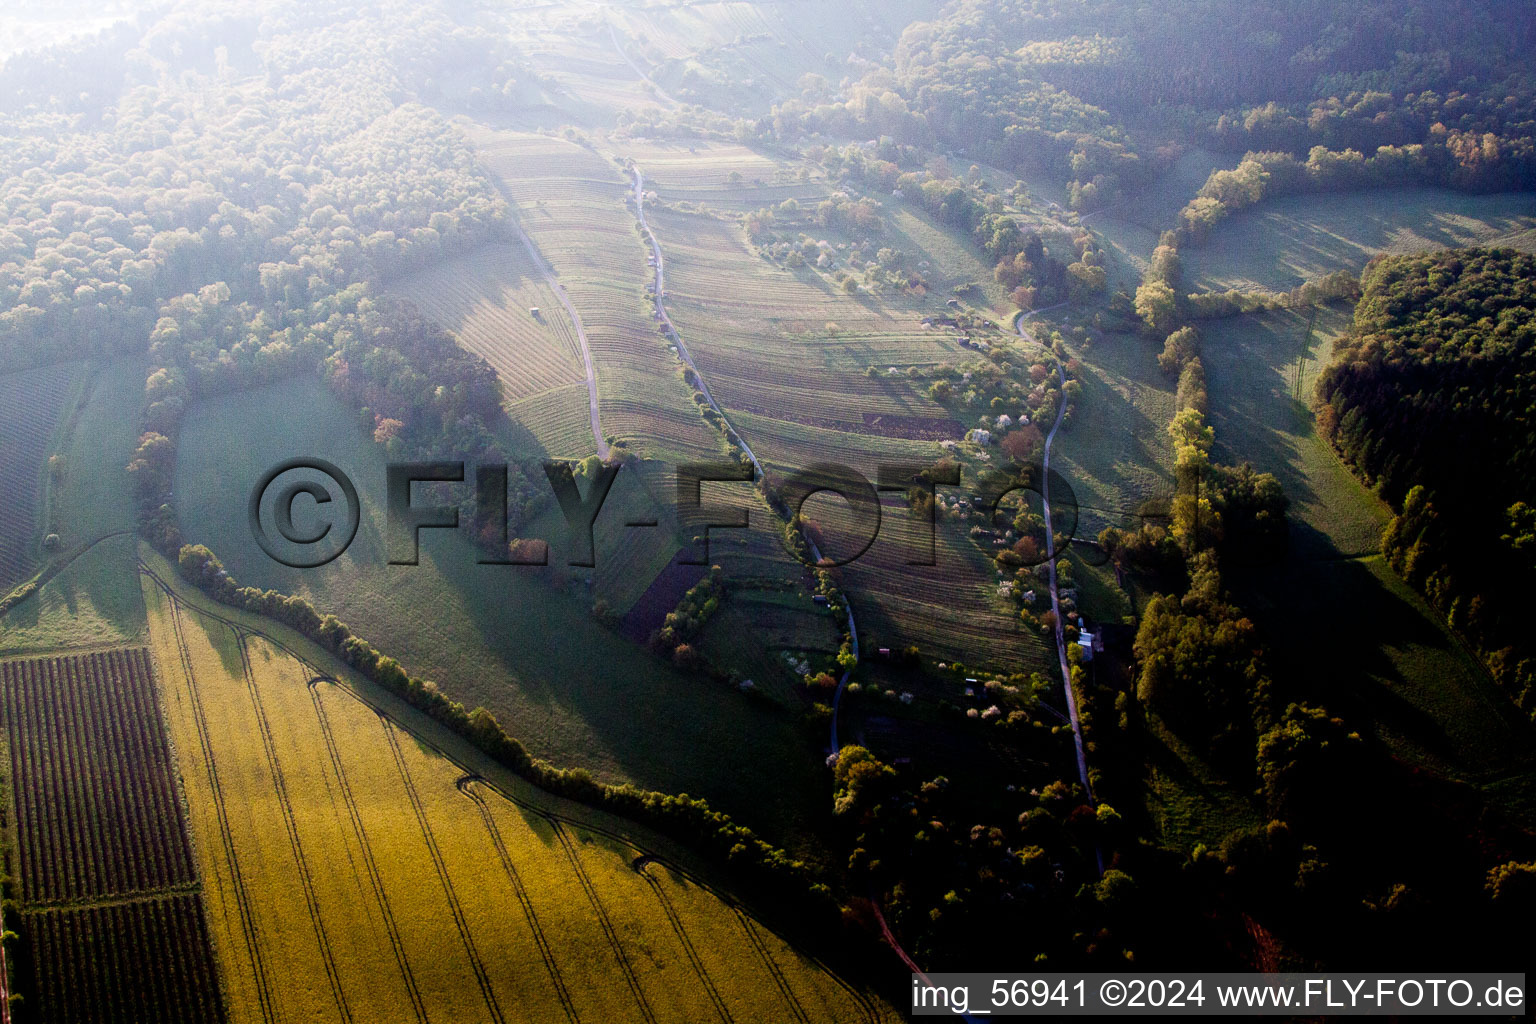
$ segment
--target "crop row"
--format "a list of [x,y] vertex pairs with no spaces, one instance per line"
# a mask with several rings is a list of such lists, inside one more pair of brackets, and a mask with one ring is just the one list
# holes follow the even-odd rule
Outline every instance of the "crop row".
[[475,256],[414,276],[397,284],[395,289],[456,335],[465,348],[487,359],[503,382],[506,396],[511,400],[582,380],[579,344],[556,296],[544,284],[520,247],[495,246],[479,251]]
[[0,693],[9,740],[25,902],[38,903],[148,891],[193,881],[195,876],[167,741],[159,714],[147,652],[133,649],[0,663]]
[[181,894],[86,908],[37,911],[22,916],[30,947],[36,1004],[29,1019],[44,1024],[217,1024],[226,1018],[199,895]]

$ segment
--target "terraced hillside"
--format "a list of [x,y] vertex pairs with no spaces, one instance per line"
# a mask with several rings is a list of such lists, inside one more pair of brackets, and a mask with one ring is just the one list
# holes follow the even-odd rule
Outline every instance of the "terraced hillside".
[[454,332],[464,347],[484,358],[498,371],[508,402],[582,381],[580,349],[571,324],[560,312],[558,302],[521,246],[510,244],[487,247],[471,257],[453,260],[395,283],[392,290],[415,304],[424,313]]
[[625,207],[627,188],[616,166],[595,152],[565,139],[464,125],[483,165],[496,177],[505,197],[516,205],[519,222],[550,266],[582,319],[594,359],[603,433],[628,441],[643,456],[673,460],[717,457],[721,448],[702,424],[646,306],[643,288],[648,280],[643,248],[635,230],[633,216]]

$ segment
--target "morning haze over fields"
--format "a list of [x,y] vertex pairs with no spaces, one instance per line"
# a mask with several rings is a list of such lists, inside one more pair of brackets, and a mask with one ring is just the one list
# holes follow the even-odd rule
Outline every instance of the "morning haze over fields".
[[21,3],[0,14],[0,851],[4,1024],[275,1022],[895,1022],[913,1014],[916,971],[1044,975],[1517,970],[1536,894],[1536,418],[1536,17],[1519,1],[716,0]]

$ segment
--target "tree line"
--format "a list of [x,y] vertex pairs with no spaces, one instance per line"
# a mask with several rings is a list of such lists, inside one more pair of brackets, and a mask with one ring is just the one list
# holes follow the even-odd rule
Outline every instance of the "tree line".
[[1536,431],[1530,416],[1536,405],[1536,257],[1505,249],[1472,249],[1378,258],[1366,267],[1351,330],[1339,343],[1337,358],[1318,380],[1319,426],[1349,466],[1398,510],[1383,536],[1383,551],[1392,566],[1477,647],[1497,680],[1528,715],[1536,715],[1536,648],[1526,627],[1536,606],[1528,584],[1536,564]]
[[[1404,770],[1382,745],[1327,708],[1331,698],[1302,679],[1277,677],[1254,622],[1227,592],[1222,570],[1249,554],[1284,551],[1286,498],[1272,475],[1212,463],[1201,334],[1189,321],[1194,296],[1183,297],[1177,235],[1168,231],[1152,257],[1134,304],[1149,335],[1163,340],[1158,365],[1177,382],[1175,415],[1169,426],[1175,453],[1175,488],[1168,527],[1149,522],[1136,531],[1105,530],[1099,540],[1116,564],[1159,590],[1143,609],[1134,644],[1134,686],[1117,692],[1088,688],[1084,726],[1096,743],[1108,795],[1143,770],[1157,725],[1179,737],[1224,779],[1256,796],[1269,825],[1230,834],[1219,849],[1195,847],[1181,878],[1189,898],[1243,906],[1299,949],[1358,962],[1358,948],[1337,943],[1315,923],[1325,919],[1372,938],[1381,950],[1418,948],[1431,934],[1479,932],[1495,948],[1505,941],[1530,895],[1525,887],[1536,874],[1529,834],[1502,821],[1463,785]],[[1402,472],[1402,458],[1436,459],[1426,446],[1450,443],[1434,463],[1450,473],[1472,438],[1464,431],[1409,443],[1430,433],[1414,404],[1473,412],[1503,399],[1476,398],[1453,368],[1432,357],[1443,347],[1448,365],[1508,340],[1524,323],[1527,286],[1504,278],[1531,274],[1527,265],[1489,269],[1475,253],[1375,261],[1364,273],[1355,333],[1320,386],[1324,432],[1339,437],[1347,414],[1357,457],[1377,457],[1383,473]],[[1447,321],[1427,330],[1413,322],[1415,309],[1452,286],[1461,261],[1479,267],[1464,293],[1444,301]],[[1391,369],[1418,363],[1423,371],[1410,388],[1388,389]],[[1363,395],[1396,434],[1366,434]],[[1511,308],[1478,309],[1478,300],[1511,291]],[[1521,379],[1507,364],[1479,368],[1512,385]],[[1423,491],[1414,491],[1404,515],[1424,517]],[[1394,531],[1409,536],[1412,525],[1394,524],[1384,545],[1392,556]],[[1505,527],[1513,545],[1529,553],[1518,528]],[[1360,378],[1377,390],[1351,392],[1348,383]],[[1469,871],[1445,872],[1447,861],[1469,864]],[[1506,524],[1525,517],[1500,506]],[[1524,408],[1513,394],[1505,409]],[[1463,808],[1480,807],[1474,822]],[[1417,354],[1409,337],[1425,344]]]

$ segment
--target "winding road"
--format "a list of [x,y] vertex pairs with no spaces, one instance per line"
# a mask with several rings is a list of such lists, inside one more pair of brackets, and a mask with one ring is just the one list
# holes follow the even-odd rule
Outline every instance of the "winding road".
[[[658,240],[644,214],[644,177],[639,167],[631,162],[636,216],[654,260],[654,305],[660,321],[686,367],[691,370],[701,394],[726,426],[728,438],[738,445],[754,467],[755,476],[760,479],[765,475],[761,463],[709,390],[708,386],[666,310],[664,299],[665,273],[664,256]],[[903,947],[886,922],[877,898],[871,893],[871,903],[885,941],[903,963],[927,983],[927,977]],[[831,753],[834,757],[839,753],[838,721],[841,702],[851,678],[851,667],[841,675],[833,697],[829,739]],[[1086,763],[1068,674],[1066,678],[1069,706],[1078,747],[1079,764],[1085,787],[1087,783]],[[843,594],[851,652],[856,668],[859,657],[859,642],[854,614],[847,595]],[[609,25],[615,47],[626,62],[664,99],[671,100],[624,51],[614,25]],[[814,560],[819,563],[822,557],[817,544],[808,534],[804,537]],[[1053,603],[1057,600],[1053,558],[1051,564],[1051,584]],[[1066,668],[1064,646],[1059,646],[1064,673]],[[596,430],[596,410],[594,389],[593,422]],[[1065,642],[1058,625],[1059,644]],[[966,1015],[965,1019],[975,1024],[977,1019]],[[1054,426],[1051,434],[1052,440],[1056,432]],[[1023,334],[1021,317],[1019,329]]]
[[616,26],[610,21],[608,26],[614,46],[620,56],[646,85],[652,89],[658,98],[673,106],[677,105],[676,101],[657,84],[627,53],[623,47]]
[[[1067,405],[1065,392],[1066,378],[1061,360],[1052,353],[1062,389],[1062,394],[1055,420],[1044,442],[1043,469],[1041,485],[1042,503],[1045,522],[1049,590],[1055,623],[1054,630],[1068,713],[1073,733],[1080,778],[1090,804],[1094,803],[1093,790],[1089,779],[1085,748],[1074,689],[1072,684],[1058,590],[1056,556],[1050,499],[1050,460],[1053,443],[1064,418]],[[1025,330],[1024,323],[1029,317],[1064,304],[1019,314],[1015,322],[1015,328],[1020,337],[1050,349]]]

